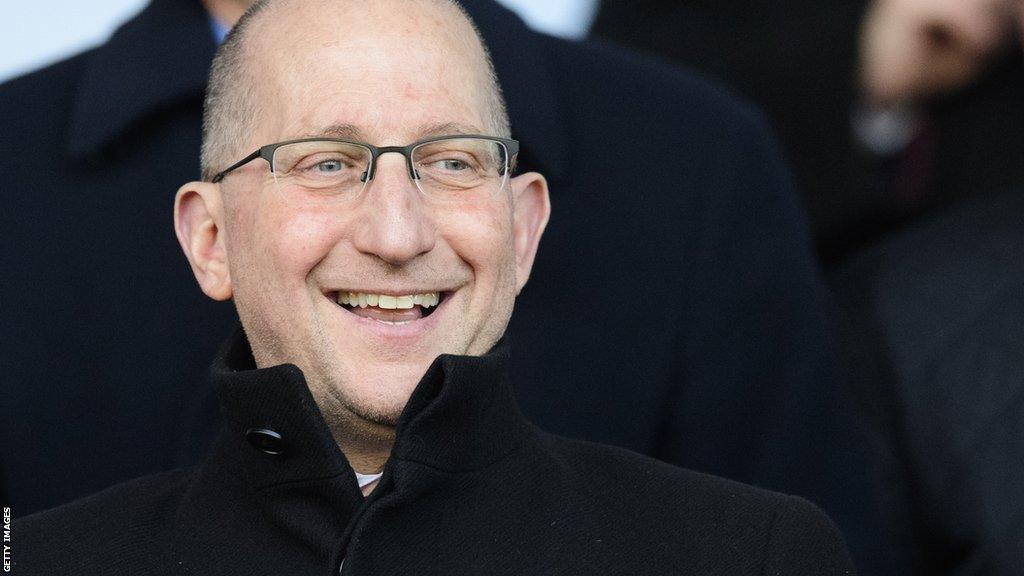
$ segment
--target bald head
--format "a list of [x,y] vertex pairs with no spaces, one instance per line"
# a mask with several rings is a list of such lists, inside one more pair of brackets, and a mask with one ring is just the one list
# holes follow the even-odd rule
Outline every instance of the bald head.
[[[213,62],[205,104],[201,163],[204,180],[251,151],[254,141],[266,144],[254,136],[259,123],[270,116],[267,107],[277,93],[292,89],[315,72],[317,50],[346,43],[352,57],[347,66],[373,68],[390,67],[394,74],[416,74],[417,51],[441,51],[449,61],[448,67],[465,75],[465,82],[455,82],[451,90],[472,91],[484,132],[508,138],[510,131],[507,113],[490,56],[478,31],[462,8],[452,0],[377,0],[370,2],[355,0],[256,0],[223,42]],[[365,86],[338,86],[347,90],[360,90],[373,97],[375,87],[370,82]],[[301,109],[289,113],[302,114]]]

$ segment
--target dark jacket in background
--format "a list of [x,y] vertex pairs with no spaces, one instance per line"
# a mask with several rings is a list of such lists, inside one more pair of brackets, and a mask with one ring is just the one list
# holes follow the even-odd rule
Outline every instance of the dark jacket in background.
[[[869,213],[879,201],[869,158],[861,154],[849,126],[857,96],[854,83],[857,58],[857,32],[867,0],[607,0],[603,0],[590,34],[661,56],[700,71],[734,89],[762,107],[782,145],[808,209],[814,234],[827,256],[843,249],[842,243],[857,241],[858,225],[879,215]],[[851,224],[850,215],[860,216],[861,222]]]
[[1024,563],[1024,185],[1008,193],[965,201],[858,254],[834,278],[849,319],[850,343],[876,343],[875,349],[853,349],[860,394],[888,448],[887,487],[892,509],[906,519],[901,550],[907,573],[932,576],[1003,575],[1020,574]]
[[[400,418],[393,452],[373,493],[364,500],[348,462],[337,446],[299,370],[292,364],[256,370],[248,344],[239,332],[214,366],[214,379],[228,423],[202,466],[128,482],[81,501],[16,522],[16,574],[91,574],[337,575],[401,574],[576,574],[829,575],[852,574],[852,566],[839,534],[824,515],[807,502],[680,469],[615,448],[565,439],[542,432],[528,423],[517,410],[507,378],[508,349],[500,346],[484,357],[442,356],[428,369]],[[271,430],[280,436],[267,453],[246,442],[253,429]]]
[[[756,112],[696,77],[606,46],[565,42],[530,32],[515,16],[488,0],[464,1],[489,44],[508,103],[514,134],[522,143],[521,169],[542,171],[550,180],[553,211],[529,284],[518,301],[510,331],[517,354],[510,370],[519,401],[530,419],[549,432],[618,445],[690,468],[805,497],[825,508],[845,532],[856,557],[874,558],[879,548],[865,449],[838,392],[834,344],[825,314],[826,293],[810,253],[803,217],[773,143]],[[236,321],[230,304],[209,302],[199,291],[172,232],[172,199],[179,185],[198,176],[201,97],[214,47],[207,17],[196,0],[157,0],[103,46],[0,87],[0,158],[4,158],[0,301],[5,422],[0,438],[6,496],[16,516],[71,500],[129,478],[193,463],[207,450],[217,428],[217,405],[204,379],[209,359]]]
[[[960,199],[998,192],[1024,180],[1024,71],[1020,46],[1012,46],[972,85],[924,104],[922,112],[927,126],[914,150],[890,159],[875,156],[856,141],[851,128],[859,97],[857,82],[859,31],[869,0],[603,0],[591,35],[663,56],[703,72],[733,88],[763,108],[782,143],[809,212],[816,242],[827,264],[832,264],[905,224]],[[916,182],[902,182],[908,172]]]

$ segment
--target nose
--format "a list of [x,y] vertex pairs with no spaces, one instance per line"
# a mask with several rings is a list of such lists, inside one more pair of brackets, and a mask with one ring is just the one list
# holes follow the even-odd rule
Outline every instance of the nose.
[[373,179],[367,182],[359,208],[361,212],[353,238],[355,248],[364,253],[374,255],[391,265],[401,265],[433,249],[436,239],[436,229],[431,210],[410,178],[402,157],[398,154],[389,154],[378,157]]

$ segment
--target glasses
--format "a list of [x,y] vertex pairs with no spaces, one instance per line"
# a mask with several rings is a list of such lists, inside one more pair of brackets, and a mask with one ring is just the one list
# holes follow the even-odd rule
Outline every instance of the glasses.
[[264,146],[213,177],[210,182],[218,183],[231,172],[257,158],[266,159],[275,178],[315,192],[346,197],[356,197],[374,177],[377,160],[384,153],[399,153],[405,157],[409,176],[422,193],[436,197],[457,197],[468,192],[500,190],[507,181],[513,159],[518,152],[519,143],[515,140],[479,135],[451,135],[425,139],[406,146],[377,147],[366,143],[330,138],[313,138],[287,141]]

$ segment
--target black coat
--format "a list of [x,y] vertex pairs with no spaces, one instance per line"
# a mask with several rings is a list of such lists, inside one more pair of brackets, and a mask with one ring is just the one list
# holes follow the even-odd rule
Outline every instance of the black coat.
[[[812,259],[801,212],[772,142],[756,112],[694,76],[599,44],[575,44],[535,34],[495,3],[465,1],[490,45],[521,151],[520,166],[548,175],[554,212],[529,283],[517,303],[510,334],[518,352],[511,371],[519,402],[530,419],[552,433],[615,444],[683,466],[806,497],[831,513],[862,557],[874,556],[878,530],[873,523],[866,457],[840,396],[833,342],[826,319],[824,286]],[[237,321],[230,304],[211,302],[200,293],[171,230],[171,202],[178,185],[198,176],[201,97],[214,47],[207,17],[196,0],[157,0],[101,47],[0,87],[0,158],[4,158],[0,300],[0,364],[5,372],[0,450],[8,500],[20,515],[71,500],[132,477],[194,463],[211,443],[217,426],[216,400],[203,377],[217,347]]]
[[[501,345],[484,357],[441,356],[428,370],[399,419],[395,445],[378,486],[364,500],[349,464],[336,445],[300,371],[293,364],[255,370],[247,342],[239,332],[214,365],[214,377],[228,425],[201,466],[128,482],[86,499],[14,523],[16,574],[215,574],[219,575],[290,574],[354,574],[689,574],[742,576],[748,574],[835,575],[853,572],[841,537],[825,516],[807,502],[680,469],[623,450],[552,436],[530,425],[517,410],[506,376],[508,349]],[[248,444],[256,429],[273,431],[279,439]]]
[[1024,562],[1024,293],[1024,188],[1023,184],[1002,195],[966,200],[865,250],[838,271],[835,279],[848,314],[854,363],[858,368],[858,391],[874,415],[887,448],[886,487],[904,529],[901,552],[910,573],[933,576],[1005,576],[1021,573]]

